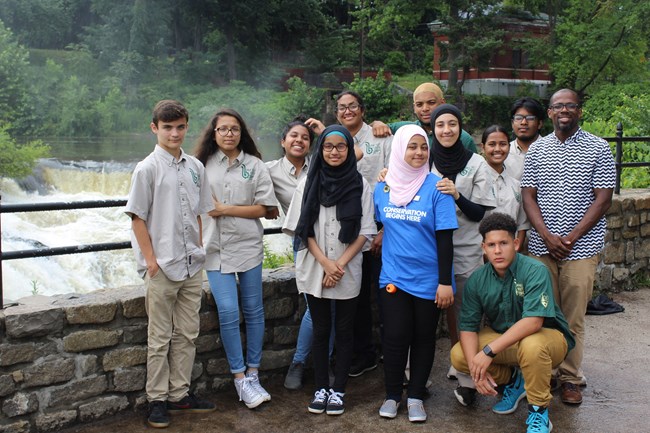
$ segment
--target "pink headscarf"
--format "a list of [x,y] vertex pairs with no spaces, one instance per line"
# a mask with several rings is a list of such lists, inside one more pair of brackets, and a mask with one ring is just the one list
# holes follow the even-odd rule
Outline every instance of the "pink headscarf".
[[398,129],[392,141],[392,148],[389,163],[389,170],[386,176],[386,182],[390,189],[389,198],[391,203],[400,207],[404,206],[411,202],[422,185],[429,172],[428,164],[425,164],[421,167],[417,169],[409,165],[404,159],[408,144],[412,137],[420,134],[428,145],[428,138],[426,133],[420,126],[414,125],[405,125]]

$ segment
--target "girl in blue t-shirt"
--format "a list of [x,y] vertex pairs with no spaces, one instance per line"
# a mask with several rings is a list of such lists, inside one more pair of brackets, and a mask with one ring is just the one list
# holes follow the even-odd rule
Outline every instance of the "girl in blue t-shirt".
[[380,278],[380,294],[384,325],[383,346],[386,398],[379,411],[380,417],[395,418],[401,400],[403,376],[410,350],[410,378],[407,390],[408,419],[413,422],[426,421],[423,401],[426,391],[425,386],[433,364],[436,339],[436,329],[441,310],[453,305],[454,297],[452,285],[453,232],[458,226],[453,198],[449,195],[439,192],[435,185],[441,178],[429,172],[428,164],[429,154],[427,135],[420,126],[407,125],[400,128],[395,135],[389,162],[390,168],[385,181],[377,184],[374,194],[376,217],[383,225],[382,235],[382,270]]

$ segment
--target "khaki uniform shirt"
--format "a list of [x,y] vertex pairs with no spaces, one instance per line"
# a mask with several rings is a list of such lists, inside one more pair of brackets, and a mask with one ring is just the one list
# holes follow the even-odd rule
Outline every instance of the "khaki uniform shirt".
[[[469,274],[483,264],[483,257],[481,248],[482,238],[478,230],[479,223],[469,220],[461,210],[456,205],[456,212],[459,228],[453,233],[454,257],[454,274]],[[455,184],[457,191],[470,201],[480,205],[492,208],[496,206],[496,201],[492,193],[490,178],[487,170],[488,166],[483,157],[474,153],[463,170],[457,174]],[[436,169],[434,164],[431,171],[442,178],[441,173]]]
[[496,207],[486,212],[486,216],[492,213],[497,212],[506,214],[512,217],[517,224],[517,231],[530,229],[530,224],[523,207],[523,203],[520,186],[520,182],[509,175],[509,170],[506,166],[501,174],[487,164],[487,169],[490,177],[492,193],[496,202]]
[[299,181],[304,178],[307,174],[309,166],[309,158],[307,158],[298,176],[296,176],[296,168],[285,156],[277,160],[266,162],[273,184],[275,194],[284,214],[286,215],[294,193]]
[[374,187],[377,182],[378,175],[382,169],[388,167],[391,149],[392,136],[381,138],[375,137],[372,132],[372,128],[364,122],[363,125],[354,137],[354,144],[363,150],[363,158],[357,162],[357,168],[358,170],[371,187],[371,191],[374,191]]
[[[213,208],[209,187],[203,165],[195,158],[182,151],[179,160],[156,144],[155,150],[137,165],[133,174],[129,196],[125,211],[130,217],[134,215],[145,221],[157,262],[160,268],[171,281],[182,281],[202,270],[205,259],[205,251],[200,242],[199,224],[197,217]],[[139,274],[144,277],[147,269],[146,262],[133,232],[131,237]]]
[[[219,270],[224,273],[242,272],[252,269],[263,261],[263,226],[258,218],[253,219],[227,216],[215,218],[203,214],[204,238],[207,253],[206,270]],[[226,155],[218,149],[206,162],[206,172],[212,194],[222,203],[228,205],[256,205],[273,206],[277,204],[267,166],[257,157],[241,152],[230,166]]]
[[[317,298],[338,299],[350,299],[358,296],[361,287],[362,269],[362,255],[361,251],[346,265],[344,275],[334,288],[323,288],[324,271],[321,265],[309,251],[307,247],[297,252],[296,261],[296,282],[299,293],[307,293]],[[336,217],[336,206],[326,207],[320,206],[319,216],[314,225],[315,240],[327,258],[337,260],[350,244],[344,244],[339,241],[338,237],[341,226]],[[363,183],[362,204],[362,213],[360,234],[370,239],[377,233],[374,217],[373,199],[369,185],[364,179]],[[284,232],[293,237],[300,215],[306,178],[300,182],[297,188],[286,217],[283,227]]]

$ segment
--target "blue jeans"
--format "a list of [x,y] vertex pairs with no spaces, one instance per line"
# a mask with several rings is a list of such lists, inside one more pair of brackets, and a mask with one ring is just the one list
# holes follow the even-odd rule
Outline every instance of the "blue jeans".
[[221,338],[232,374],[245,372],[247,366],[251,368],[259,368],[261,362],[265,323],[264,319],[262,281],[262,263],[248,271],[236,273],[239,280],[239,289],[241,293],[241,302],[246,328],[246,365],[244,361],[240,331],[238,294],[235,273],[222,273],[218,271],[208,271],[207,274],[212,293],[216,303],[219,318]]
[[[313,335],[313,324],[310,311],[308,304],[302,319],[297,339],[296,350],[293,359],[293,363],[300,363],[305,364],[307,357],[311,351]],[[332,327],[330,335],[329,348],[329,356],[332,356],[334,345],[335,331],[335,327]],[[335,321],[335,303],[332,301],[331,308],[332,321]]]

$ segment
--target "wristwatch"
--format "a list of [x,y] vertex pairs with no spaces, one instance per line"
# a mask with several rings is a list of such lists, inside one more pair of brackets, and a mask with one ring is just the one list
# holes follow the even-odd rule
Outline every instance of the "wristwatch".
[[483,351],[484,354],[491,358],[495,358],[496,354],[492,352],[492,350],[489,345],[485,345],[482,351]]

